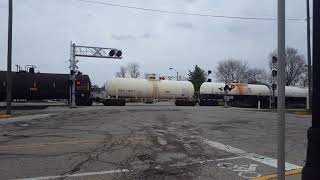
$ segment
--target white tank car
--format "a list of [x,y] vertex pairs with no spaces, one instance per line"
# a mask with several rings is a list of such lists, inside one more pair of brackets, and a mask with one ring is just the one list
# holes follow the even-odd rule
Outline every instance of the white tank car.
[[[285,89],[285,95],[286,97],[295,98],[306,98],[308,95],[308,90],[307,88],[295,87],[290,86],[286,86]],[[277,95],[277,89],[275,94]]]
[[[233,89],[230,91],[228,91],[228,95],[238,95],[257,96],[268,96],[270,95],[270,91],[268,87],[269,86],[264,85],[248,84],[232,83],[228,85]],[[212,94],[217,95],[224,95],[225,91],[224,92],[225,83],[216,83],[206,82],[202,84],[200,88],[200,94],[203,95],[208,95]]]
[[[232,83],[228,85],[231,86],[229,87],[233,86],[232,90],[227,94],[230,95],[242,95],[261,96],[270,96],[271,92],[271,91],[268,86],[264,85],[248,84]],[[216,83],[206,82],[201,85],[200,90],[200,94],[209,94],[224,95],[224,91],[225,83]],[[285,93],[286,97],[304,98],[307,97],[308,93],[308,89],[306,88],[294,87],[290,86],[286,86],[285,89]],[[277,97],[277,91],[276,89],[275,94]]]
[[[270,97],[272,94],[272,92],[267,85],[245,84],[237,83],[231,83],[227,85],[232,89],[228,93],[228,95],[233,97],[232,104],[236,106],[241,106],[243,105],[249,107],[255,107],[260,100],[262,106],[267,108],[270,103]],[[200,105],[216,105],[218,101],[223,100],[225,91],[224,92],[225,83],[215,83],[207,82],[202,84],[200,88]],[[308,90],[305,88],[287,86],[285,87],[286,103],[288,106],[292,105],[292,107],[303,107],[306,103],[306,98],[308,94]],[[277,96],[277,89],[275,92],[275,96]]]
[[180,81],[158,80],[143,79],[123,78],[115,78],[111,80],[108,80],[105,84],[106,92],[108,97],[123,98],[146,98],[165,99],[169,99],[173,98],[178,99],[185,99],[192,98],[194,92],[194,88],[192,83],[188,81]]

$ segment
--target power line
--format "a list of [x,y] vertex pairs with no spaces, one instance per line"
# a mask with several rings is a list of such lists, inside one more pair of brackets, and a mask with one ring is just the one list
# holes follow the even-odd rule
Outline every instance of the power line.
[[[203,17],[218,18],[233,19],[250,20],[254,20],[271,21],[275,21],[278,19],[276,18],[272,18],[254,17],[234,16],[217,15],[207,14],[194,13],[173,11],[156,9],[146,8],[131,6],[116,4],[104,2],[95,1],[91,0],[76,0],[79,1],[87,3],[98,4],[103,5],[116,7],[123,8],[139,10],[144,11],[154,12],[163,13],[174,14],[192,16],[198,16]],[[304,21],[307,19],[303,18],[290,18],[286,20],[299,21]]]

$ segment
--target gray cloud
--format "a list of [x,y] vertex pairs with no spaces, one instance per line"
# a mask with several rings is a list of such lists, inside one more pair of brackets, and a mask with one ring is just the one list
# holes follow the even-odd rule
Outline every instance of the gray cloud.
[[[271,22],[225,19],[189,16],[150,12],[92,4],[75,1],[56,0],[52,1],[24,0],[15,2],[14,6],[13,49],[13,65],[18,64],[22,65],[31,64],[37,65],[41,72],[68,73],[68,61],[70,54],[69,43],[73,40],[76,44],[83,45],[119,48],[123,50],[123,60],[108,60],[79,58],[79,67],[81,71],[90,75],[92,82],[101,85],[108,79],[112,78],[120,66],[132,62],[140,63],[142,72],[153,72],[165,75],[171,75],[170,67],[174,67],[182,75],[186,75],[197,63],[201,68],[214,70],[218,61],[230,57],[235,57],[247,61],[251,66],[268,67],[268,54],[277,47],[277,22]],[[229,0],[181,0],[177,1],[167,0],[134,0],[120,3],[124,5],[176,11],[220,15],[266,17],[276,17],[276,1],[243,0],[239,1]],[[305,55],[306,47],[305,22],[299,22],[289,21],[287,25],[287,44],[298,49]],[[0,1],[0,17],[0,29],[0,39],[5,41],[0,41],[0,69],[6,69],[7,7],[7,1]],[[291,0],[287,5],[287,17],[305,17],[305,1],[297,0]],[[115,0],[110,0],[110,2],[118,2]]]
[[194,27],[192,23],[188,22],[178,22],[174,24],[177,25],[175,26],[182,28],[189,29],[193,29]]
[[192,3],[197,1],[199,0],[183,0],[186,2]]
[[152,37],[153,36],[149,33],[145,33],[141,35],[117,35],[113,34],[111,37],[112,39],[119,40],[126,40],[141,39],[148,39]]
[[121,40],[126,40],[135,39],[138,37],[131,35],[112,35],[112,39]]

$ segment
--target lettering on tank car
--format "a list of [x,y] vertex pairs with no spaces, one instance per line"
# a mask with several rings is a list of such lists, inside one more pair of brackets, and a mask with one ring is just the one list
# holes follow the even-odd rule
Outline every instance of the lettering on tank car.
[[131,94],[135,92],[135,90],[120,90],[117,92],[124,94]]

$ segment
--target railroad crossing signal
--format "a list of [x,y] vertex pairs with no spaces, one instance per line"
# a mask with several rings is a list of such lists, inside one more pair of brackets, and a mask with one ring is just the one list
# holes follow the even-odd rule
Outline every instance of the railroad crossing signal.
[[277,70],[272,70],[272,76],[275,77],[277,76]]
[[278,59],[276,56],[273,56],[271,62],[271,68],[270,66],[271,72],[271,84],[272,96],[272,100],[270,106],[274,107],[273,108],[277,107],[275,105],[276,101],[275,100],[275,92],[277,88],[277,84],[276,79],[277,79],[278,71],[277,67]]
[[80,74],[80,72],[76,70],[80,68],[77,66],[78,60],[76,60],[76,57],[86,57],[103,58],[122,59],[122,51],[118,49],[114,48],[93,47],[89,46],[78,46],[74,43],[71,42],[70,52],[70,61],[69,59],[70,64],[69,69],[70,67],[70,79],[72,83],[70,94],[70,107],[76,107],[75,98],[76,98],[75,93],[76,77],[76,73]]
[[70,64],[69,68],[72,69],[78,69],[79,68],[76,64],[80,61],[76,60],[70,60],[72,59],[69,60]]
[[277,62],[277,58],[278,57],[274,56],[272,58],[272,64],[276,64]]
[[105,58],[109,58],[118,59],[122,59],[122,50],[114,48],[93,47],[91,46],[78,46],[74,44],[73,45],[72,49],[73,47],[74,56],[82,57],[86,57]]

